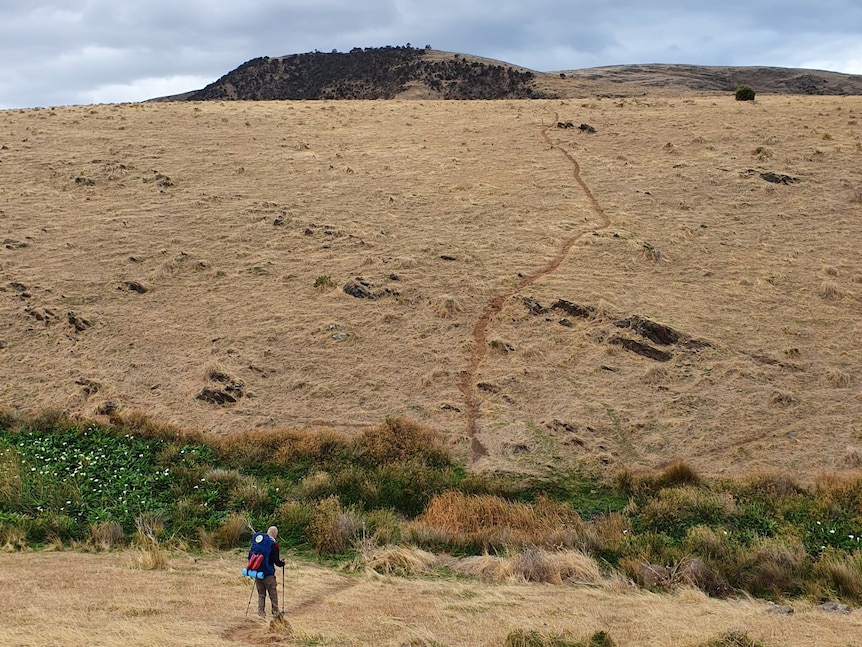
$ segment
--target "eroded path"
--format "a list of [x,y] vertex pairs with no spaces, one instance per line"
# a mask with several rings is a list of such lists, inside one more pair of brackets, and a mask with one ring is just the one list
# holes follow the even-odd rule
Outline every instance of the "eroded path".
[[462,373],[459,388],[464,397],[467,419],[466,435],[470,439],[472,455],[474,461],[488,454],[486,448],[477,437],[478,426],[481,416],[480,406],[481,402],[477,392],[476,379],[480,367],[486,355],[488,346],[488,329],[491,321],[501,310],[506,300],[550,273],[555,271],[566,258],[575,242],[590,232],[601,230],[610,226],[610,219],[581,176],[580,164],[570,152],[552,141],[549,133],[550,129],[556,127],[560,115],[555,112],[553,121],[542,129],[541,136],[550,148],[558,151],[570,166],[573,178],[591,205],[592,211],[599,219],[599,225],[584,228],[563,241],[556,255],[543,266],[531,274],[524,276],[514,289],[498,294],[484,308],[472,331],[473,349],[466,370]]

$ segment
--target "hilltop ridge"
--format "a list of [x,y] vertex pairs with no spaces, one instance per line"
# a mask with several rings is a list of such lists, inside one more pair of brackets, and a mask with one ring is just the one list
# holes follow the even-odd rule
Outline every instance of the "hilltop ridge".
[[763,66],[732,67],[677,64],[636,64],[541,72],[502,61],[465,54],[415,47],[403,46],[354,48],[348,52],[313,52],[272,57],[262,56],[249,60],[202,89],[168,97],[158,100],[310,100],[333,99],[429,99],[470,100],[565,98],[594,95],[621,96],[686,92],[731,92],[741,85],[749,85],[764,94],[862,95],[862,76],[827,71]]

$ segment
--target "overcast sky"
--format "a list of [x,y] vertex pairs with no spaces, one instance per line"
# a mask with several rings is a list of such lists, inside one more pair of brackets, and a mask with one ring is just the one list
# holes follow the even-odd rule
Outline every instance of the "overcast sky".
[[615,0],[230,0],[0,0],[0,109],[135,101],[199,89],[253,57],[407,44],[494,58],[544,72],[629,63],[678,63],[712,65],[757,65],[811,68],[862,74],[862,2],[855,0]]

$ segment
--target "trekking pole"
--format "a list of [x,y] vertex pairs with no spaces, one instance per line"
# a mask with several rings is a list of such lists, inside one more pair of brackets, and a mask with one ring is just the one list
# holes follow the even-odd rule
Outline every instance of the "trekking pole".
[[282,617],[284,617],[285,611],[285,567],[283,563],[282,568]]
[[250,605],[255,588],[256,584],[253,580],[252,584],[252,588],[250,594],[246,612],[246,617],[248,617],[248,613],[250,608]]

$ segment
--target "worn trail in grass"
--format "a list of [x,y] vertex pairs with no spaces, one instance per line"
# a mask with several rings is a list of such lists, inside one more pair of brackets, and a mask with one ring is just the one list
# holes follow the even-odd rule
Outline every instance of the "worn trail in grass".
[[493,318],[498,315],[506,301],[524,288],[533,284],[543,277],[557,269],[566,258],[575,242],[591,231],[603,230],[610,226],[611,221],[604,209],[581,176],[580,164],[571,153],[552,141],[548,133],[559,122],[559,113],[555,112],[553,121],[544,127],[541,132],[542,138],[550,148],[560,152],[571,165],[573,178],[591,205],[593,214],[599,217],[601,223],[595,227],[583,228],[564,240],[558,252],[550,261],[533,273],[524,277],[516,284],[515,289],[498,294],[484,307],[472,331],[473,349],[467,368],[462,374],[459,386],[465,400],[467,419],[467,434],[471,444],[472,457],[474,461],[488,454],[487,449],[476,436],[480,413],[480,402],[476,388],[476,374],[487,352],[488,342],[488,329]]

